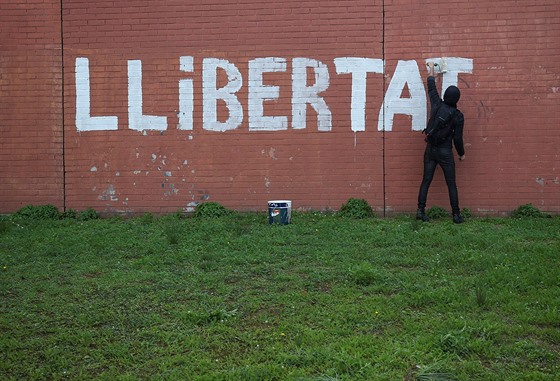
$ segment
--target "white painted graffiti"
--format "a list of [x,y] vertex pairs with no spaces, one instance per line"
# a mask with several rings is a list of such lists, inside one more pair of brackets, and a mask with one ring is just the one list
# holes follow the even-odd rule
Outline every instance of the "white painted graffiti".
[[[204,58],[202,62],[202,128],[211,131],[224,131],[235,130],[243,123],[245,110],[237,96],[243,85],[243,75],[234,63],[224,59]],[[332,113],[322,94],[330,88],[330,78],[328,66],[322,62],[309,58],[293,58],[291,62],[292,72],[291,129],[306,129],[308,104],[316,112],[318,131],[330,131],[332,127]],[[399,60],[384,96],[377,123],[377,131],[392,131],[394,115],[402,114],[411,116],[412,130],[418,131],[424,129],[427,113],[426,92],[418,64],[413,60]],[[264,74],[288,71],[287,58],[275,57],[254,58],[248,62],[248,99],[247,106],[249,131],[272,131],[287,130],[289,126],[288,116],[275,116],[265,115],[264,102],[279,100],[281,87],[264,84]],[[352,84],[350,109],[351,131],[366,131],[366,107],[367,77],[369,73],[384,75],[385,63],[382,59],[355,57],[341,57],[333,59],[337,75],[350,75]],[[76,127],[78,131],[118,130],[118,116],[91,116],[91,101],[89,59],[79,56],[76,60]],[[128,128],[135,131],[154,130],[162,131],[168,129],[168,120],[166,116],[143,115],[142,64],[141,60],[128,60]],[[182,130],[193,130],[194,120],[194,86],[192,77],[179,80],[178,87],[179,110],[177,129]],[[425,60],[439,63],[444,67],[442,88],[457,84],[459,73],[473,73],[473,59],[454,57],[439,57]],[[195,71],[193,56],[184,56],[179,58],[179,71],[193,75]],[[219,101],[226,105],[228,114],[226,121],[219,120],[217,110]],[[218,72],[224,71],[228,81],[224,86],[218,87]],[[401,97],[405,87],[409,90],[409,97]],[[309,70],[313,73],[312,81],[308,76]]]

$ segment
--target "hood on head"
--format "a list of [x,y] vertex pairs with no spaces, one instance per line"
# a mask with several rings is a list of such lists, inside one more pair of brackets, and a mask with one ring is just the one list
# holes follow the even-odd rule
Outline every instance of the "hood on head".
[[444,103],[450,106],[456,106],[460,98],[461,93],[460,92],[459,88],[455,86],[449,86],[446,90],[444,94]]

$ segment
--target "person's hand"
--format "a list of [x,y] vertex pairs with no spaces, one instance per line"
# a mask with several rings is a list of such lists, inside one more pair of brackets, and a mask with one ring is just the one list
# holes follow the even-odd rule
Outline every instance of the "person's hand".
[[435,76],[435,71],[434,66],[435,68],[435,63],[433,62],[428,62],[427,64],[429,71],[429,76]]
[[460,162],[461,161],[465,160],[465,155],[463,155],[459,157]]

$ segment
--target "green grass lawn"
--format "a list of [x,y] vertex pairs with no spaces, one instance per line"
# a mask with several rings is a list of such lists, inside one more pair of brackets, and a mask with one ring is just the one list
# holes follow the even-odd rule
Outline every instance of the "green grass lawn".
[[454,225],[449,218],[420,224],[411,217],[352,219],[317,213],[295,214],[291,226],[268,225],[266,214],[236,214],[214,219],[147,216],[131,219],[33,221],[2,218],[0,228],[0,380],[314,380],[557,380],[560,373],[560,218],[472,218],[462,225]]

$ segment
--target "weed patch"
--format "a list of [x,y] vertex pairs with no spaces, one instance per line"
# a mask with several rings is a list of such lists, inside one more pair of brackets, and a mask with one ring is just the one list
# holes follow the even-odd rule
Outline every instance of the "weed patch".
[[337,214],[338,216],[357,219],[361,219],[375,217],[375,214],[372,208],[365,199],[361,199],[351,198],[344,204],[343,204]]
[[427,215],[432,219],[440,219],[445,218],[450,216],[449,212],[443,208],[439,206],[431,206],[426,212]]
[[59,210],[53,205],[49,204],[47,205],[42,205],[36,206],[32,205],[28,205],[18,210],[14,215],[14,217],[32,220],[59,220]]
[[371,285],[380,280],[379,276],[375,270],[372,265],[366,262],[361,263],[354,266],[350,269],[350,274],[353,281],[357,284],[363,286],[367,286]]
[[12,229],[13,225],[14,224],[10,221],[0,220],[0,236],[7,233]]
[[92,208],[88,208],[80,213],[79,216],[79,220],[84,221],[95,220],[99,218],[99,216],[97,212]]
[[177,245],[179,242],[182,234],[182,230],[180,225],[179,224],[179,223],[168,222],[164,227],[164,233],[166,237],[168,243],[172,245]]
[[228,210],[220,204],[216,202],[206,202],[196,205],[194,213],[194,217],[201,218],[218,218],[230,215],[232,212]]
[[511,217],[520,219],[525,218],[550,218],[551,215],[542,212],[531,204],[526,204],[518,207],[511,213]]

